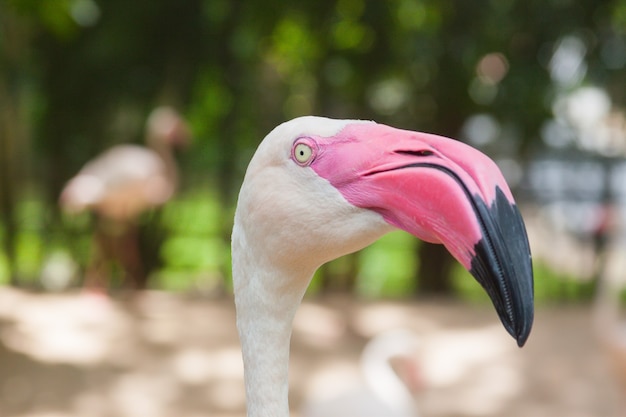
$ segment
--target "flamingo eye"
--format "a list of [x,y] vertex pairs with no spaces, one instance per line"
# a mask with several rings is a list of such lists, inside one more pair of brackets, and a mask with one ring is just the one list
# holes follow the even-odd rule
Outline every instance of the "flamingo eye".
[[304,166],[309,164],[313,158],[313,151],[312,147],[305,143],[300,142],[295,145],[293,149],[293,156],[296,162],[300,165]]

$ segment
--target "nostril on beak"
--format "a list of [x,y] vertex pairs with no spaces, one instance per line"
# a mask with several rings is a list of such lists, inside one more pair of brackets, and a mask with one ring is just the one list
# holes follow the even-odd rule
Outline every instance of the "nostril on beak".
[[421,149],[423,150],[398,150],[394,152],[398,154],[420,157],[430,156],[434,155],[434,152],[430,150],[426,149]]

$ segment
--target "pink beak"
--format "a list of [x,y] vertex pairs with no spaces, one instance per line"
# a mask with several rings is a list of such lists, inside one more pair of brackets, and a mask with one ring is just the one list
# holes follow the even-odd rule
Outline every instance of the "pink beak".
[[310,165],[317,174],[326,179],[353,205],[379,212],[388,223],[406,231],[425,241],[444,244],[449,251],[477,280],[485,289],[491,298],[505,328],[522,347],[529,335],[533,320],[533,278],[530,250],[523,221],[504,178],[494,162],[482,153],[458,141],[434,135],[397,129],[385,125],[356,123],[348,125],[333,137],[300,137],[295,144],[303,142],[310,146],[315,154]]

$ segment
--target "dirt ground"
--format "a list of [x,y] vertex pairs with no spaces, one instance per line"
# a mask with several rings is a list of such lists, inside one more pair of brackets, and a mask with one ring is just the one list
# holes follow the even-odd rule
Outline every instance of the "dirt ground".
[[[91,294],[35,294],[0,287],[0,417],[244,417],[245,411],[243,376],[232,299],[211,300],[149,291],[127,300],[115,300]],[[612,417],[620,415],[617,406],[620,397],[609,365],[592,334],[590,312],[584,307],[538,307],[533,331],[527,345],[520,350],[500,325],[492,308],[451,302],[369,302],[343,298],[306,300],[295,319],[292,345],[290,398],[293,416],[301,416],[302,407],[347,391],[359,381],[358,355],[369,338],[387,329],[404,328],[419,334],[420,347],[416,353],[422,382],[417,398],[421,417],[473,416],[542,417]]]

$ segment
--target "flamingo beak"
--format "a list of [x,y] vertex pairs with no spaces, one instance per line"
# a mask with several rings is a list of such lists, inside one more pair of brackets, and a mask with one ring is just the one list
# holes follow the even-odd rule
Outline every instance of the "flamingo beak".
[[488,293],[505,328],[517,341],[519,346],[523,346],[531,330],[534,313],[533,276],[530,249],[523,220],[503,176],[494,162],[476,149],[457,141],[438,136],[392,128],[381,124],[348,124],[334,137],[302,137],[295,142],[302,141],[312,146],[315,156],[310,165],[317,174],[326,179],[353,205],[378,212],[389,224],[406,231],[425,241],[443,244],[458,261],[472,274]]

